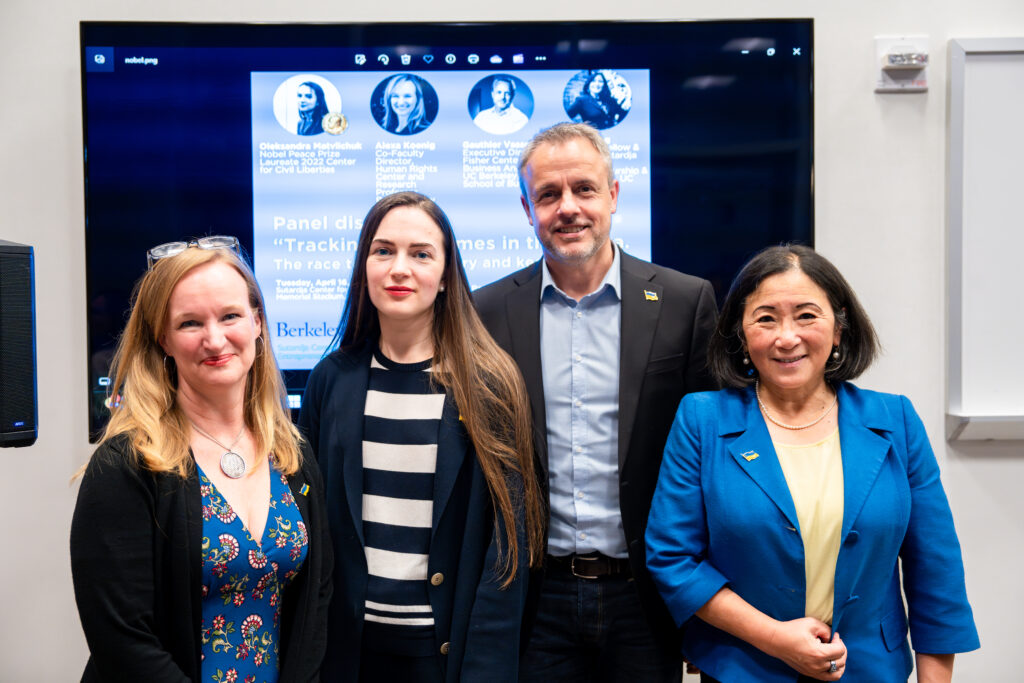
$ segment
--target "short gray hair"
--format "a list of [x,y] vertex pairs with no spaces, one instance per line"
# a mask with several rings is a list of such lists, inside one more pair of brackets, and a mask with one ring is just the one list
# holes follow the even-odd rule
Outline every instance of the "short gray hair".
[[614,174],[610,152],[606,142],[598,130],[588,124],[582,123],[563,122],[542,130],[529,141],[519,157],[519,179],[520,187],[523,197],[530,201],[526,188],[524,173],[531,156],[543,144],[560,145],[576,139],[583,139],[589,142],[600,155],[606,166],[608,175],[607,181],[609,188],[614,184]]

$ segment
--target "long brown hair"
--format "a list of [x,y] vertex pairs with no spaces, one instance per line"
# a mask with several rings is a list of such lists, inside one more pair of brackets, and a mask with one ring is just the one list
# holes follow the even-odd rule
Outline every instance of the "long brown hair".
[[172,359],[166,356],[158,341],[165,331],[170,297],[177,283],[193,269],[209,263],[222,262],[234,268],[247,284],[249,305],[262,324],[256,357],[247,377],[243,412],[246,427],[253,432],[257,453],[273,452],[277,468],[287,475],[296,472],[301,462],[300,437],[286,409],[286,390],[270,345],[263,298],[253,273],[239,255],[228,249],[187,248],[180,254],[157,261],[135,286],[129,320],[118,342],[111,368],[113,379],[109,389],[111,416],[100,443],[122,434],[127,435],[143,467],[154,472],[173,472],[184,478],[191,472],[193,465],[190,449],[191,424],[177,403],[177,373]]
[[[516,574],[521,552],[529,552],[529,566],[539,567],[543,556],[543,521],[540,493],[534,470],[531,418],[527,393],[518,367],[490,336],[476,312],[452,227],[445,214],[431,199],[414,192],[401,192],[383,198],[371,208],[363,223],[356,258],[341,322],[332,345],[347,349],[380,340],[379,316],[368,295],[366,267],[370,246],[385,215],[399,206],[421,209],[437,225],[444,237],[445,264],[442,279],[447,288],[434,301],[432,331],[433,344],[432,379],[445,388],[459,409],[489,489],[495,512],[496,534],[500,520],[504,522],[504,539],[498,538],[499,556],[506,587]],[[515,509],[521,505],[525,508],[525,548],[520,547]],[[521,495],[518,486],[509,487],[510,475],[521,480]]]

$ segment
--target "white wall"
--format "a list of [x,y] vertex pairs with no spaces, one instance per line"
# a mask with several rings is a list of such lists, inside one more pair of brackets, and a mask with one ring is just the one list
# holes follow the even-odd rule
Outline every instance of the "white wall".
[[[817,244],[849,277],[878,326],[887,354],[860,384],[909,395],[921,413],[938,455],[965,554],[969,593],[981,633],[983,650],[957,658],[958,680],[1021,680],[1016,611],[1024,608],[1024,590],[1016,572],[1024,559],[1024,446],[1020,442],[951,448],[944,440],[945,377],[945,197],[947,42],[950,37],[1024,36],[1024,4],[1018,0],[870,0],[830,3],[801,0],[696,2],[692,0],[567,3],[554,16],[547,0],[525,0],[497,10],[471,0],[449,0],[434,10],[421,1],[391,0],[387,17],[369,3],[244,1],[153,3],[125,0],[4,0],[0,5],[0,151],[0,238],[35,244],[41,437],[32,448],[0,451],[0,519],[5,528],[0,563],[0,681],[77,681],[87,654],[73,601],[68,560],[68,532],[76,489],[67,480],[91,452],[86,437],[86,345],[81,111],[77,21],[81,20],[322,21],[514,19],[741,18],[767,15],[815,18],[815,183]],[[874,35],[924,32],[931,37],[930,92],[920,95],[875,95]],[[1020,363],[1020,339],[996,339],[991,348],[1012,363]],[[992,301],[993,315],[1021,315],[1006,302]]]

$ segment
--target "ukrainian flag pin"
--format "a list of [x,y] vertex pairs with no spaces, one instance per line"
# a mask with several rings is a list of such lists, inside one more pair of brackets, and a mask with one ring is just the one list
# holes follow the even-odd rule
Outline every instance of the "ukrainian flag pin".
[[303,485],[300,489],[300,495],[306,496],[309,492],[310,488],[308,484],[303,484]]
[[754,451],[748,451],[740,454],[749,462],[759,457],[758,453]]
[[644,290],[645,300],[650,301],[658,301],[658,293],[648,290]]

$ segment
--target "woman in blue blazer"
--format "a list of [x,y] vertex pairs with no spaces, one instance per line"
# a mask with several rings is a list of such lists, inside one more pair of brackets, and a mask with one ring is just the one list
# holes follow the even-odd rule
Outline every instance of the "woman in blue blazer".
[[364,222],[347,300],[333,351],[311,372],[299,418],[324,474],[329,524],[337,558],[334,575],[336,588],[329,612],[328,647],[322,675],[325,681],[516,682],[520,627],[528,566],[539,564],[543,539],[539,495],[534,474],[529,409],[524,385],[515,364],[491,339],[476,314],[450,222],[437,205],[423,195],[407,192],[384,197],[370,210]]
[[848,382],[869,367],[879,347],[874,330],[849,285],[831,263],[805,246],[780,246],[762,251],[743,268],[730,289],[709,350],[709,365],[727,390],[685,396],[680,406],[667,445],[646,533],[648,566],[674,618],[684,626],[684,655],[702,670],[702,681],[790,682],[800,680],[906,681],[913,667],[907,633],[906,597],[919,681],[951,681],[954,654],[980,647],[966,593],[960,549],[936,461],[921,422],[906,397],[861,390]]

